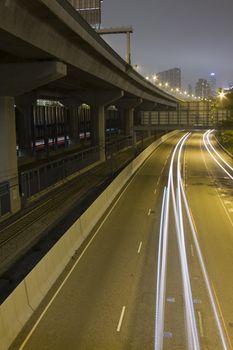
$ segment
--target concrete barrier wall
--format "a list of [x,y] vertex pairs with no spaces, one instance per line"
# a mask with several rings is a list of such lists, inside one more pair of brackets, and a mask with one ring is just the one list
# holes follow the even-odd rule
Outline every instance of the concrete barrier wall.
[[158,146],[167,139],[177,133],[176,131],[163,136],[163,137],[153,143],[147,148],[124,169],[113,181],[106,189],[70,228],[18,286],[0,307],[0,350],[4,350],[8,349],[10,345],[26,323],[56,280],[68,263],[75,252],[80,246],[84,240],[89,234],[127,182],[143,163]]

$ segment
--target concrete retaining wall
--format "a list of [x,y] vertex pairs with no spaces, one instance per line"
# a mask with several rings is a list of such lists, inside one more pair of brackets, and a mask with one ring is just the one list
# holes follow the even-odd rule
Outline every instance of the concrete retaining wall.
[[177,132],[177,130],[162,137],[153,143],[147,148],[124,169],[113,181],[106,189],[70,228],[18,286],[0,307],[0,350],[7,350],[11,344],[40,303],[44,297],[70,260],[73,255],[91,231],[120,191],[127,182],[149,156],[160,144]]

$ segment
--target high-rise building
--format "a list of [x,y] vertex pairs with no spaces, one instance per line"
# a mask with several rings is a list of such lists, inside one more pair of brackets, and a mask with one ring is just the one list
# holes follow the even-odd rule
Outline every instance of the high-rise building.
[[208,84],[209,82],[210,92],[210,96],[216,96],[216,74],[214,73],[210,73],[209,79]]
[[82,16],[92,27],[96,29],[100,29],[101,21],[101,5],[103,0],[68,0],[71,4]]
[[160,72],[156,74],[157,77],[160,82],[165,84],[168,83],[171,88],[181,88],[181,69],[179,68],[174,68],[164,71]]
[[197,97],[205,98],[209,98],[210,96],[210,88],[209,84],[206,79],[199,79],[197,83],[196,82],[195,93]]
[[189,84],[188,87],[188,95],[190,95],[190,97],[193,93],[193,89],[191,84]]

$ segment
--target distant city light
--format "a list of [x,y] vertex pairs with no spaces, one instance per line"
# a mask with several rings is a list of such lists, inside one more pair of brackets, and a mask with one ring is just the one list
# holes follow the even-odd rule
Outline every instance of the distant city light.
[[222,91],[220,91],[218,95],[218,96],[221,100],[227,96],[225,96],[226,94]]

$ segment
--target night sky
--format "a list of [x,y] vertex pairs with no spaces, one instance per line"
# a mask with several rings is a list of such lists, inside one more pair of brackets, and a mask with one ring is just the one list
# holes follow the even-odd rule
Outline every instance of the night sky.
[[[181,68],[182,72],[182,83],[184,89],[189,84],[194,85],[199,78],[208,78],[209,73],[215,72],[217,79],[217,86],[226,86],[233,81],[233,0],[197,0],[193,1],[189,0],[104,0],[103,5],[102,24],[104,27],[132,25],[134,30],[132,37],[132,65],[136,64],[140,66],[140,73],[146,76],[157,72],[175,67]],[[120,55],[125,56],[125,36],[120,34],[118,37],[114,36],[103,36]]]

